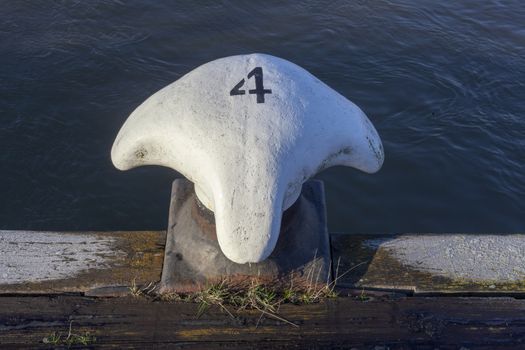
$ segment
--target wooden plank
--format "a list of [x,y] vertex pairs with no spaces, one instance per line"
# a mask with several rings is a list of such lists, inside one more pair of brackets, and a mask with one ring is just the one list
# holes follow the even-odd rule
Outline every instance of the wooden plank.
[[299,348],[342,348],[373,349],[375,345],[390,349],[416,348],[421,349],[458,349],[462,347],[469,349],[516,349],[525,346],[525,301],[511,298],[468,298],[424,297],[378,298],[362,302],[359,298],[343,297],[312,305],[282,305],[278,314],[299,326],[295,327],[278,320],[261,316],[260,312],[254,311],[237,312],[230,308],[234,317],[230,317],[222,309],[213,307],[197,318],[198,304],[153,302],[140,298],[90,298],[75,296],[40,297],[5,297],[1,298],[2,308],[0,312],[0,344],[6,348],[43,346],[42,339],[54,333],[66,337],[70,324],[73,333],[82,334],[88,333],[96,337],[96,348],[143,348],[147,347],[196,348],[286,348],[292,346]]
[[[450,234],[428,235],[351,235],[331,234],[331,241],[333,265],[339,276],[337,282],[340,287],[394,290],[422,294],[459,293],[486,293],[500,295],[525,295],[525,235],[470,235]],[[140,285],[159,281],[164,257],[165,232],[157,231],[99,232],[56,232],[0,231],[0,294],[13,293],[43,294],[72,292],[103,296],[128,294],[127,286],[133,283]]]
[[[0,294],[19,293],[27,293],[31,294],[42,293],[84,292],[110,286],[128,286],[132,283],[141,284],[158,281],[161,273],[165,241],[165,232],[159,231],[78,232],[0,231]],[[103,288],[100,293],[108,293]]]
[[338,266],[339,276],[338,285],[342,287],[381,289],[412,292],[418,294],[433,294],[474,293],[506,295],[525,295],[525,235],[521,234],[502,235],[444,234],[364,235],[354,235],[332,234],[331,239],[333,265]]

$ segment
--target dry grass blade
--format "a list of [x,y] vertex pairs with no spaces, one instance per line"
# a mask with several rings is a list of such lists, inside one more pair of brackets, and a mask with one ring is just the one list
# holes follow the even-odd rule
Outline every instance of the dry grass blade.
[[[273,312],[269,312],[265,310],[255,307],[255,308],[263,314],[269,316],[286,323],[298,328],[299,326],[296,324],[284,318]],[[259,321],[258,320],[257,325],[259,324],[260,318]]]
[[155,282],[149,282],[149,284],[145,286],[141,286],[137,285],[135,277],[131,283],[131,284],[128,288],[130,292],[130,294],[134,297],[148,296],[150,297],[154,296],[154,293],[156,289],[157,285]]
[[217,284],[213,284],[204,290],[197,293],[194,299],[199,303],[198,311],[197,316],[199,317],[212,305],[217,305],[221,307],[230,317],[235,318],[231,312],[226,308],[224,304],[231,298],[229,289],[227,288],[226,281],[224,280]]

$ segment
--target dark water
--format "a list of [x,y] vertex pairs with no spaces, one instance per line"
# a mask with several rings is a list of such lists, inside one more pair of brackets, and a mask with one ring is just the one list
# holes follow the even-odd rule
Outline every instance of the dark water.
[[372,176],[348,168],[333,168],[318,175],[326,182],[331,230],[357,233],[422,231],[510,232],[525,231],[525,6],[522,1],[312,1],[301,2],[256,1],[2,1],[0,3],[0,229],[161,229],[166,226],[170,186],[176,172],[155,166],[122,173],[112,167],[109,152],[116,133],[131,111],[147,97],[199,65],[216,58],[243,53],[262,52],[282,57],[302,66],[363,108],[377,128],[385,146],[386,159],[382,171]]

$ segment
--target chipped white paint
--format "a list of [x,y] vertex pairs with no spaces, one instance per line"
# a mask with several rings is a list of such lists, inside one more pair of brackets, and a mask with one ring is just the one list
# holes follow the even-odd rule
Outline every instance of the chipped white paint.
[[113,249],[114,238],[101,237],[87,233],[77,234],[73,233],[51,232],[16,231],[0,231],[0,284],[15,284],[31,282],[39,282],[73,277],[85,270],[104,267],[109,258],[118,255]]
[[405,265],[420,271],[428,272],[434,275],[441,275],[456,280],[506,282],[506,283],[525,280],[525,234],[499,235],[439,234],[441,235],[405,235],[392,239],[375,239],[366,241],[365,244],[375,248],[387,249],[391,255]]
[[221,249],[228,258],[237,263],[260,262],[270,255],[278,239],[282,212],[296,201],[300,193],[302,184],[321,170],[336,165],[350,166],[373,174],[383,163],[383,148],[378,134],[364,113],[354,104],[300,67],[290,62],[264,54],[252,54],[218,59],[197,68],[150,97],[132,113],[118,134],[111,152],[112,160],[117,168],[124,170],[143,165],[160,165],[173,168],[195,183],[197,195],[206,206],[215,212],[217,235]]

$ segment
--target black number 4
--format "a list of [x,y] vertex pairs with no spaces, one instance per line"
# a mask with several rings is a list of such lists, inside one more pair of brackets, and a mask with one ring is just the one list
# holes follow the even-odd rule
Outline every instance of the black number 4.
[[[263,80],[263,71],[261,67],[256,67],[248,74],[247,78],[249,79],[254,76],[255,78],[255,89],[249,90],[249,94],[257,94],[257,103],[264,103],[265,101],[264,95],[273,93],[270,89],[264,89]],[[240,90],[240,88],[244,86],[245,80],[246,79],[242,79],[239,83],[236,84],[230,92],[230,96],[241,95],[245,95],[245,90]]]

